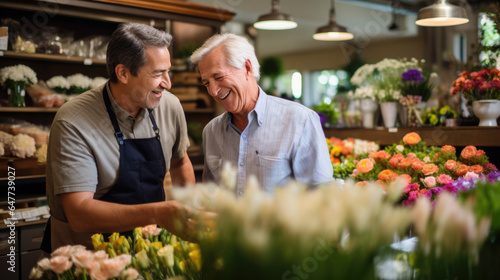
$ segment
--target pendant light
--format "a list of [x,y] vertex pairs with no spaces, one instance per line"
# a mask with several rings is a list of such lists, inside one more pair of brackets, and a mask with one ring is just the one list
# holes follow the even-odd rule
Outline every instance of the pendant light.
[[397,5],[396,0],[393,0],[391,4],[392,8],[392,16],[391,23],[388,28],[389,31],[397,31],[399,30],[399,26],[397,22],[396,5]]
[[338,25],[335,21],[335,15],[334,0],[332,0],[331,4],[329,24],[324,26],[319,27],[313,37],[315,40],[326,41],[342,41],[349,40],[354,38],[353,34],[349,33],[345,27]]
[[464,8],[454,5],[450,4],[445,0],[437,0],[435,4],[425,7],[419,10],[417,19],[416,24],[422,26],[450,26],[464,24],[469,22]]
[[254,23],[254,27],[258,29],[271,30],[279,30],[292,29],[297,27],[297,23],[294,21],[292,19],[289,15],[279,12],[279,0],[272,0],[272,8],[271,13],[263,15],[259,17],[257,22]]

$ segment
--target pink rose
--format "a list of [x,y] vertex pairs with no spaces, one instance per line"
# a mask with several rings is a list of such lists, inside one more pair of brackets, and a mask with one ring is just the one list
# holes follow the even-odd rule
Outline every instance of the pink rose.
[[148,225],[142,228],[142,232],[143,232],[146,238],[148,238],[149,235],[154,236],[159,235],[162,229],[157,227],[157,225]]
[[74,264],[79,267],[89,270],[90,266],[94,260],[94,253],[90,251],[86,250],[80,250],[82,251],[75,252],[72,256],[71,258]]
[[131,267],[129,267],[129,268],[124,271],[123,271],[122,275],[121,275],[123,279],[137,279],[139,276],[139,272],[135,269]]
[[430,177],[425,177],[423,181],[427,187],[432,188],[436,186],[436,178],[433,176],[428,176]]
[[57,248],[56,250],[51,253],[51,257],[62,256],[70,257],[70,255],[72,247],[71,245],[67,245]]
[[62,274],[65,271],[71,268],[73,264],[71,261],[69,261],[68,257],[64,256],[55,256],[50,259],[50,270],[58,274]]
[[478,178],[478,174],[477,174],[474,172],[472,172],[468,171],[464,176],[465,179],[476,179]]
[[127,264],[126,263],[123,258],[114,257],[116,258],[107,259],[102,261],[101,264],[101,271],[106,273],[108,276],[108,278],[112,278],[120,276],[122,270],[124,270]]
[[438,171],[440,169],[434,164],[425,164],[422,169],[422,173],[425,175],[430,175]]
[[360,172],[356,169],[354,169],[352,175],[352,176],[356,177],[359,173]]
[[457,162],[453,160],[448,160],[445,164],[445,168],[449,171],[453,172],[457,167]]
[[451,176],[444,174],[440,174],[442,175],[437,176],[436,181],[437,179],[437,182],[444,185],[454,182],[454,181]]

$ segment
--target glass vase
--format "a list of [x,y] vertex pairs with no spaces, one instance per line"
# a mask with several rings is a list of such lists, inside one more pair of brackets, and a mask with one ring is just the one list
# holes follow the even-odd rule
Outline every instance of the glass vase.
[[14,107],[25,107],[25,89],[23,84],[21,83],[14,83],[14,85],[10,88],[8,88],[9,104],[9,106]]

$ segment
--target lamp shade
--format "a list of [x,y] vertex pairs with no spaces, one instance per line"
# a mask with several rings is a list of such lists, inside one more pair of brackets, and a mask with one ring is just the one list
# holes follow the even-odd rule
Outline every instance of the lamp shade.
[[283,30],[297,28],[297,24],[289,15],[279,12],[279,4],[278,0],[272,0],[272,9],[271,13],[263,15],[258,18],[257,22],[254,23],[254,27],[258,29],[271,30]]
[[319,27],[313,37],[315,40],[326,41],[341,41],[350,40],[354,38],[353,34],[349,33],[345,27],[338,25],[335,21],[335,16],[334,1],[332,1],[330,13],[330,17],[329,24],[324,26]]
[[425,7],[419,10],[417,18],[416,24],[422,26],[452,26],[457,25],[464,24],[469,22],[465,9],[461,7],[447,3],[446,0],[438,0],[435,4]]

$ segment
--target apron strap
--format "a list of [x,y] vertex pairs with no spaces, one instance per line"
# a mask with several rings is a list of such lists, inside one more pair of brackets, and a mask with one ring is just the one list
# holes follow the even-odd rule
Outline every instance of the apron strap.
[[152,123],[154,132],[155,132],[156,138],[158,140],[160,140],[159,129],[155,121],[153,114],[153,109],[148,108],[149,113],[149,117]]
[[111,121],[115,131],[115,136],[119,144],[119,145],[123,145],[124,136],[118,124],[118,122],[110,101],[107,90],[107,85],[105,85],[103,89],[103,96],[106,108]]

